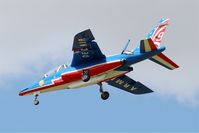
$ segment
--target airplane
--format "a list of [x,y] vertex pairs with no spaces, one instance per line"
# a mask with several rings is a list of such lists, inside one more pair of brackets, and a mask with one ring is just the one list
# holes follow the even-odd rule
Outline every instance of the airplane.
[[90,29],[81,32],[75,35],[72,48],[73,56],[72,63],[68,66],[65,64],[61,65],[54,69],[44,74],[43,78],[32,84],[27,87],[19,92],[19,96],[34,95],[34,104],[37,105],[39,104],[38,96],[41,93],[65,89],[71,89],[83,87],[96,84],[99,85],[99,91],[103,100],[107,100],[109,97],[109,93],[106,91],[104,91],[102,83],[105,82],[109,85],[134,94],[145,94],[153,92],[152,90],[140,82],[132,79],[125,74],[133,71],[133,65],[144,60],[148,59],[168,69],[172,70],[180,67],[170,59],[164,54],[162,53],[165,49],[165,46],[160,45],[164,34],[169,23],[169,19],[162,18],[159,22],[157,26],[149,33],[145,39],[141,40],[139,46],[131,51],[127,50],[130,40],[128,42],[125,46],[121,53],[115,55],[109,56],[105,56],[101,51],[97,44],[93,35]]

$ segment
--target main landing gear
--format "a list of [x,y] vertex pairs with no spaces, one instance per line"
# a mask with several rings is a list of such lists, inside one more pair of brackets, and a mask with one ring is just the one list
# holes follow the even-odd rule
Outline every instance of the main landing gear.
[[107,100],[109,97],[109,93],[108,92],[103,90],[103,88],[102,83],[97,84],[100,86],[100,90],[98,91],[100,91],[102,100]]
[[34,105],[39,105],[39,100],[37,100],[37,99],[39,95],[40,94],[35,94],[34,97],[35,95],[34,100]]
[[88,70],[83,70],[82,75],[82,81],[86,82],[89,81],[90,77],[89,72]]

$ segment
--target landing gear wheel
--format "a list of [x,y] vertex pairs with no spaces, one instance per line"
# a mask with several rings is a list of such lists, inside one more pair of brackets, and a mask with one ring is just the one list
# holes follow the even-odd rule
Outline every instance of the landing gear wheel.
[[39,105],[39,100],[34,100],[34,105]]
[[101,97],[103,100],[107,100],[109,97],[109,93],[108,92],[103,90],[103,86],[102,83],[98,83],[98,84],[100,87],[99,92],[100,90],[101,96]]
[[90,77],[88,70],[83,70],[82,77],[82,81],[86,82],[89,81]]
[[101,97],[103,100],[107,100],[109,97],[109,93],[106,91],[101,93]]
[[40,95],[36,94],[35,93],[34,104],[35,105],[39,105],[39,100],[37,100],[38,96]]

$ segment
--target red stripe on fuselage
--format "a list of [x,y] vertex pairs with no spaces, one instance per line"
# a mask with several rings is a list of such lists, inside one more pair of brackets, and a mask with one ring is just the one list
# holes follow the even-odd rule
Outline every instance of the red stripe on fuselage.
[[88,68],[80,70],[70,73],[66,73],[62,75],[62,80],[63,78],[64,83],[68,83],[76,81],[81,80],[83,70],[88,70],[89,74],[91,77],[94,76],[99,75],[97,74],[103,73],[110,70],[117,68],[122,65],[122,62],[120,61],[115,61],[117,62],[113,62],[102,64]]
[[57,79],[54,80],[54,84],[53,84],[46,86],[45,86],[31,90],[25,91],[26,92],[21,92],[19,95],[21,96],[36,92],[39,92],[46,89],[60,85],[65,84],[76,81],[81,80],[82,75],[82,71],[84,70],[88,70],[91,77],[108,71],[111,70],[115,69],[123,65],[123,62],[121,61],[113,61],[115,62],[110,62],[106,63],[93,66],[87,68],[65,73],[62,74],[61,78]]

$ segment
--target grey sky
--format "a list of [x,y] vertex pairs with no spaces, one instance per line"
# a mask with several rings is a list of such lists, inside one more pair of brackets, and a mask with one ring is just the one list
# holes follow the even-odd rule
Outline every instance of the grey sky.
[[198,59],[199,55],[198,51],[199,47],[197,43],[197,37],[199,33],[199,20],[198,11],[199,2],[196,0],[185,1],[187,0],[152,0],[148,1],[144,0],[123,0],[119,1],[109,0],[99,0],[101,1],[86,0],[82,1],[78,0],[69,1],[59,0],[8,0],[0,0],[0,58],[1,62],[0,69],[0,87],[3,88],[7,81],[3,76],[8,75],[21,75],[29,73],[37,75],[37,78],[46,71],[46,68],[51,68],[62,63],[70,63],[72,56],[71,50],[73,38],[76,33],[91,27],[91,29],[101,49],[106,55],[119,53],[128,39],[132,39],[130,50],[138,45],[139,41],[144,38],[147,34],[157,23],[162,17],[167,17],[172,20],[164,37],[163,42],[168,49],[164,52],[177,63],[180,65],[180,69],[172,71],[167,70],[149,61],[146,61],[139,64],[135,65],[135,71],[130,74],[134,79],[142,81],[150,87],[154,88],[161,97],[175,97],[180,101],[186,103],[198,104],[199,86],[198,78],[199,70],[198,72],[199,64]]

